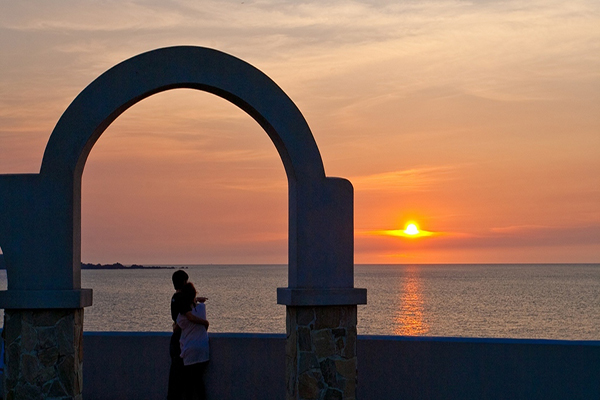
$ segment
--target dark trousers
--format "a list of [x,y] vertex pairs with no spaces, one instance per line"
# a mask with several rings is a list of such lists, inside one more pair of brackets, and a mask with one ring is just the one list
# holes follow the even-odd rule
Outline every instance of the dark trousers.
[[185,378],[185,374],[183,361],[180,355],[180,347],[179,340],[181,335],[181,331],[175,333],[171,336],[169,352],[171,357],[171,364],[169,374],[168,389],[167,400],[182,400],[184,395]]
[[208,361],[204,362],[193,364],[188,366],[184,366],[184,373],[185,379],[184,388],[184,400],[206,400],[206,391],[204,377]]

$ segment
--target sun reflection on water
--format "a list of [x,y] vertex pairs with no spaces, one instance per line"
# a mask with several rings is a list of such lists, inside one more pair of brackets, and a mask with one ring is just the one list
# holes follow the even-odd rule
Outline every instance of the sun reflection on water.
[[429,330],[429,326],[426,320],[424,320],[424,302],[423,295],[421,291],[420,281],[417,268],[406,268],[407,275],[402,281],[399,300],[400,306],[394,318],[394,335],[416,336],[426,334]]

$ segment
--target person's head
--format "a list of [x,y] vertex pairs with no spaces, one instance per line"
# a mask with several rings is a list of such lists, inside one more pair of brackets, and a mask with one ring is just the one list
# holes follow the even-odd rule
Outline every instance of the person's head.
[[187,282],[189,278],[188,274],[184,271],[182,270],[178,270],[173,273],[172,278],[173,285],[175,290],[181,290],[183,287]]
[[183,299],[188,303],[194,303],[197,293],[195,286],[190,282],[186,282],[183,286],[181,290],[181,294]]

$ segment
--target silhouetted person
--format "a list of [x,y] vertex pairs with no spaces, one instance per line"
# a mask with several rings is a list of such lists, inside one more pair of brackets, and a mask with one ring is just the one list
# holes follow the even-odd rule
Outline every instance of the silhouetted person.
[[181,357],[184,365],[184,398],[187,400],[202,400],[206,399],[204,379],[204,375],[209,359],[209,341],[207,331],[209,324],[206,318],[206,310],[204,302],[207,299],[203,297],[196,297],[197,292],[193,284],[189,282],[182,287],[180,294],[182,298],[189,306],[191,310],[184,314],[180,313],[177,318],[177,323],[182,330],[180,338]]
[[178,270],[173,273],[172,278],[173,285],[176,292],[173,295],[171,301],[171,314],[173,322],[173,333],[171,337],[169,350],[171,359],[171,363],[169,376],[167,400],[183,400],[184,375],[184,366],[182,358],[180,356],[181,351],[179,342],[181,335],[181,330],[176,321],[178,316],[181,311],[185,312],[190,309],[181,295],[181,290],[187,282],[189,278],[188,274],[182,270]]

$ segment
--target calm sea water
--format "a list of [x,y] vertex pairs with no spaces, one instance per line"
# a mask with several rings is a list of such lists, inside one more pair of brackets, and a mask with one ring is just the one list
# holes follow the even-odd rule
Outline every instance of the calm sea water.
[[[530,338],[581,340],[600,340],[600,264],[511,265],[356,265],[354,286],[368,288],[368,305],[358,307],[358,334]],[[212,332],[285,332],[285,307],[276,303],[276,287],[287,287],[287,267],[282,265],[189,265],[186,270],[202,295],[208,297],[207,312]],[[86,331],[169,331],[171,327],[169,304],[173,290],[170,278],[173,270],[82,270],[82,287],[94,288],[94,306],[85,309],[84,326]],[[6,288],[6,274],[0,274],[0,288]]]

